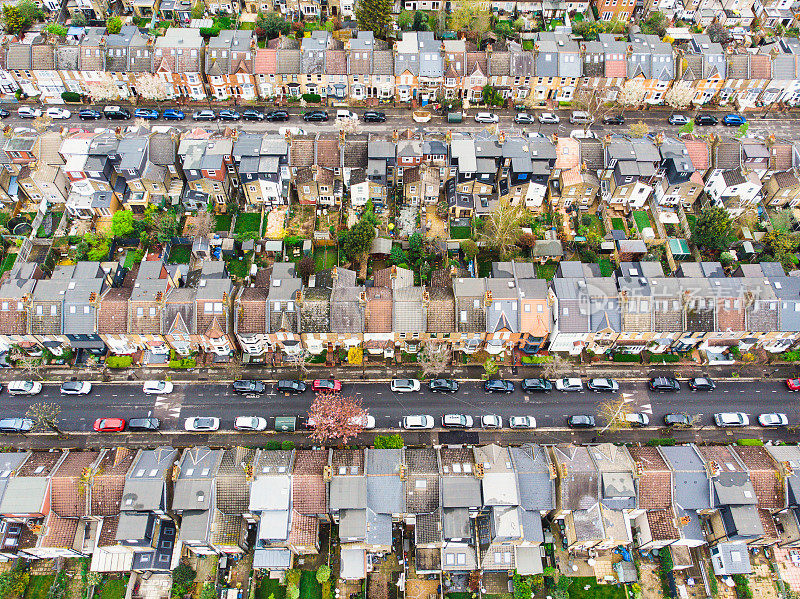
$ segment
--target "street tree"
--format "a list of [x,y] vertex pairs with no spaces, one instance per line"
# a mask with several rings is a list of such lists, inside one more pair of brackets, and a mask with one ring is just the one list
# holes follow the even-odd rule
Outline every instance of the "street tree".
[[316,442],[325,443],[338,438],[343,445],[363,431],[363,423],[367,414],[363,407],[360,399],[353,396],[345,396],[338,393],[331,393],[319,392],[316,396],[308,412],[308,418],[315,424],[310,436]]
[[156,75],[151,73],[144,73],[137,76],[135,85],[137,94],[142,100],[160,102],[166,100],[171,96],[165,82]]
[[692,230],[692,241],[699,247],[712,251],[721,251],[729,247],[735,240],[734,225],[729,213],[723,206],[713,206],[702,210]]
[[432,376],[438,375],[445,371],[450,362],[452,354],[449,344],[427,342],[417,357],[417,362],[421,368],[424,377]]
[[617,97],[617,102],[622,108],[622,113],[624,114],[625,109],[637,107],[643,103],[647,93],[647,89],[642,79],[636,78],[627,80],[620,91]]
[[358,28],[363,31],[372,31],[377,38],[385,39],[389,32],[391,25],[391,11],[394,3],[390,0],[362,0],[357,4],[356,11],[356,19],[358,24]]
[[483,362],[484,373],[482,378],[488,379],[494,376],[499,372],[499,368],[495,360],[492,356],[486,358],[484,364]]
[[118,16],[110,16],[106,21],[106,26],[109,34],[117,34],[120,32],[122,25],[122,19]]
[[694,96],[694,90],[687,82],[681,81],[673,85],[666,93],[664,97],[664,102],[673,109],[679,111],[687,109],[689,107]]
[[489,245],[498,249],[504,258],[508,256],[522,233],[521,224],[524,213],[524,209],[520,206],[512,206],[507,200],[499,201],[493,210],[487,216],[481,238]]
[[623,428],[628,428],[630,425],[626,418],[631,412],[628,406],[629,400],[621,393],[618,397],[609,399],[601,402],[598,406],[598,416],[601,422],[605,422],[605,426],[599,431],[602,433],[608,430],[614,432]]
[[640,120],[640,121],[631,124],[629,127],[630,132],[633,137],[643,138],[650,132],[650,128],[647,124]]
[[553,352],[550,357],[552,358],[550,362],[547,362],[542,371],[543,378],[561,378],[572,368],[572,363],[568,360]]
[[33,420],[35,430],[49,430],[56,433],[60,436],[65,435],[59,426],[59,420],[61,412],[60,407],[56,404],[43,402],[30,405],[26,413],[26,418]]
[[87,84],[87,93],[93,103],[97,104],[107,102],[112,102],[118,100],[120,96],[119,88],[113,78],[109,73],[102,73],[98,79]]

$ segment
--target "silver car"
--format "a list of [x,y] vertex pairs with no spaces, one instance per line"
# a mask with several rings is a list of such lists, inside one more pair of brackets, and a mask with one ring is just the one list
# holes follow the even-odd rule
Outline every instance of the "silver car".
[[714,420],[716,425],[720,427],[740,427],[749,426],[749,418],[747,414],[739,412],[730,412],[728,413],[718,413],[714,414]]
[[397,392],[402,393],[420,391],[420,382],[415,379],[393,379],[390,385],[391,392]]

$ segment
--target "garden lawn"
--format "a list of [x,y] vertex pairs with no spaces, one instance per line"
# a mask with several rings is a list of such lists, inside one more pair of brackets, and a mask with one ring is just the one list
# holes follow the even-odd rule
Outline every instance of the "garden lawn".
[[601,220],[594,214],[586,215],[592,220],[588,228],[593,229],[601,238],[605,236],[605,230]]
[[278,580],[267,577],[263,577],[258,587],[256,587],[256,593],[255,595],[256,599],[271,599],[269,598],[274,595],[274,599],[285,599],[286,587],[287,586],[279,584]]
[[[51,237],[60,223],[63,216],[63,211],[61,212],[52,212],[52,220]],[[37,238],[43,238],[48,237],[45,235],[44,220],[43,223],[39,228],[37,232]]]
[[639,231],[641,233],[644,229],[649,227],[652,228],[652,224],[649,217],[648,213],[646,211],[638,210],[633,212],[633,217]]
[[612,264],[608,258],[602,258],[599,262],[600,271],[602,277],[607,277],[612,275],[614,269]]
[[232,218],[232,214],[218,214],[214,216],[215,230],[218,232],[228,232],[230,229]]
[[300,584],[300,599],[321,599],[322,590],[321,586],[316,579],[316,572],[309,570],[302,570]]
[[536,267],[537,278],[544,279],[550,281],[553,279],[554,273],[557,267],[557,263],[551,261],[544,264],[537,264]]
[[135,263],[136,251],[134,250],[127,250],[125,257],[125,261],[123,267],[129,270],[133,267]]
[[124,579],[116,578],[109,578],[104,582],[99,595],[100,599],[124,599],[127,585]]
[[625,227],[624,222],[622,218],[612,218],[612,225],[614,230],[620,230],[624,231]]
[[261,217],[260,213],[240,213],[237,217],[234,232],[236,234],[254,233],[259,234],[259,230],[261,225]]
[[18,254],[15,253],[11,254],[7,254],[5,258],[4,258],[0,267],[0,274],[4,273],[12,269],[15,263]]
[[52,585],[56,575],[31,575],[24,595],[24,599],[46,599],[48,592]]
[[250,263],[250,259],[252,252],[248,252],[244,257],[238,258],[233,258],[226,262],[227,268],[230,275],[243,279],[247,277],[249,273]]
[[470,238],[472,232],[471,227],[455,226],[450,226],[450,239],[466,239]]
[[171,264],[189,264],[191,256],[191,247],[184,245],[176,245],[171,248],[168,261]]
[[461,592],[453,592],[449,593],[446,593],[446,599],[471,599],[472,596],[471,593]]
[[317,248],[314,250],[315,272],[319,272],[326,269],[331,268],[336,265],[337,253],[333,246],[329,247],[322,246]]
[[[572,583],[569,588],[570,596],[577,597],[581,599],[626,599],[626,594],[624,588],[609,584],[597,584],[595,577],[571,577]],[[585,586],[589,586],[588,590],[584,590]]]

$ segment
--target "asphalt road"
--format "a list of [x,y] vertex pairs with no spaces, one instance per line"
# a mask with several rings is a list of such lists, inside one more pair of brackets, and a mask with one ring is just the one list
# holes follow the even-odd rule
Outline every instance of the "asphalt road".
[[[62,396],[57,385],[45,384],[42,393],[34,398],[3,394],[2,417],[23,416],[32,402],[45,402],[60,405],[62,429],[73,431],[89,431],[97,417],[120,417],[126,419],[151,415],[161,418],[164,431],[183,429],[183,419],[192,416],[212,416],[221,418],[221,429],[231,430],[235,416],[246,415],[267,417],[272,428],[275,416],[304,415],[313,399],[311,390],[300,396],[277,395],[272,384],[262,396],[242,396],[234,394],[228,385],[212,384],[176,385],[172,394],[161,396],[144,395],[140,384],[96,384],[88,396]],[[568,416],[576,414],[597,414],[599,403],[611,396],[588,391],[564,393],[556,391],[528,395],[517,388],[513,394],[485,394],[479,382],[464,382],[456,394],[431,394],[425,385],[419,393],[403,394],[391,392],[387,383],[344,383],[342,393],[360,397],[366,410],[376,418],[376,429],[397,429],[402,417],[411,414],[428,414],[439,420],[444,413],[467,413],[477,420],[484,414],[498,414],[506,422],[511,415],[533,415],[539,428],[564,429]],[[630,409],[650,414],[652,428],[658,428],[667,412],[684,412],[701,415],[698,426],[713,429],[712,414],[721,411],[741,411],[750,415],[752,430],[760,430],[755,419],[762,412],[783,412],[788,414],[791,426],[800,424],[800,415],[796,396],[788,391],[782,381],[732,381],[719,381],[716,390],[709,392],[691,392],[684,382],[679,393],[650,393],[644,382],[628,381],[621,383],[621,390],[630,400]]]

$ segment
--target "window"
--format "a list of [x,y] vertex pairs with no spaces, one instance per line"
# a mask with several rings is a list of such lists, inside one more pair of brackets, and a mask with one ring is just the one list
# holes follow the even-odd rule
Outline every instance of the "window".
[[542,313],[543,311],[543,306],[540,304],[538,304],[537,307],[537,313]]
[[151,317],[155,317],[156,315],[156,308],[154,307],[150,307],[149,310],[149,316]]
[[56,316],[57,314],[57,308],[55,305],[51,305],[50,308],[50,312],[51,316]]
[[142,307],[138,307],[137,310],[137,317],[143,317],[144,313],[144,309]]
[[524,307],[524,312],[529,313],[531,312],[531,306],[528,304],[527,303]]
[[36,315],[38,316],[42,316],[43,314],[43,307],[41,306],[37,306],[36,309]]
[[76,312],[76,307],[74,306],[70,306],[69,311],[70,314],[75,314]]

